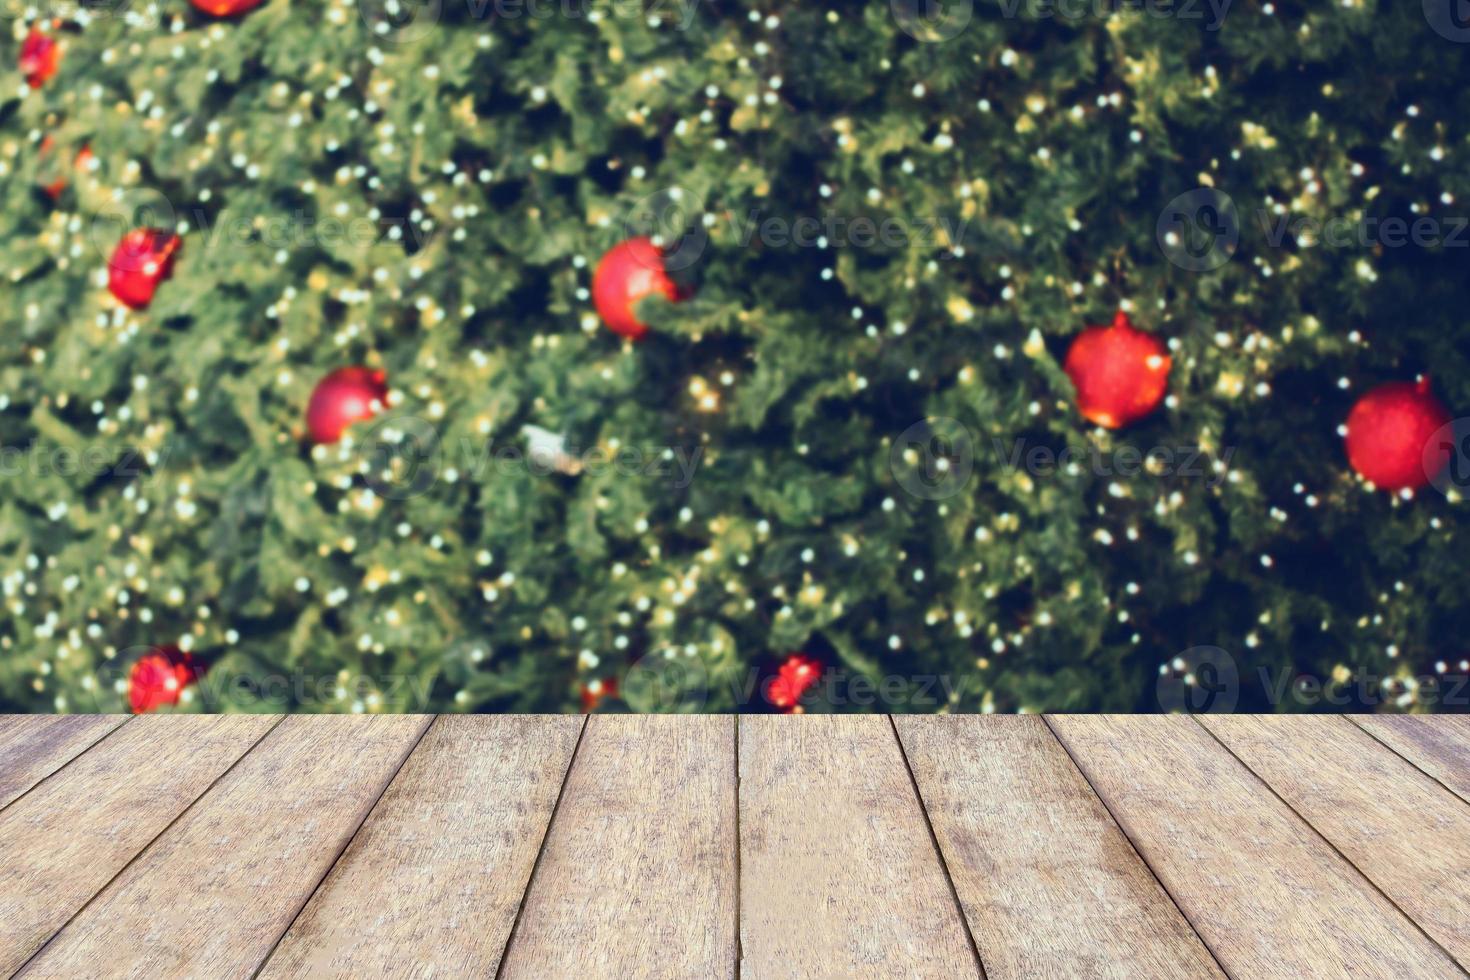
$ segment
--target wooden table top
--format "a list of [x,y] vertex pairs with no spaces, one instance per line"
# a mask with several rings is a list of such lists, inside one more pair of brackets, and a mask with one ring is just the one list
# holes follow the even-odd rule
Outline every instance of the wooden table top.
[[1178,716],[703,716],[241,716],[0,717],[0,977],[492,976],[550,978],[699,977],[1465,977],[1470,966],[1470,716]]

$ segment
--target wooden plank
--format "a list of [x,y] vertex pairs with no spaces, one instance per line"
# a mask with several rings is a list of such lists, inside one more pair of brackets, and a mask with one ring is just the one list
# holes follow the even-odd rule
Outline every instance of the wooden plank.
[[732,977],[734,973],[737,889],[734,720],[728,717],[600,716],[590,717],[506,953],[501,975],[508,978]]
[[582,718],[553,716],[446,716],[438,719],[262,971],[262,977],[494,976],[583,724]]
[[1035,716],[898,717],[894,719],[989,978],[1081,976],[1147,978],[1223,977],[1213,958],[1139,856],[1043,721]]
[[3,811],[0,820],[0,977],[15,971],[102,888],[280,720],[262,716],[149,716],[136,718]]
[[0,715],[0,810],[5,807],[83,752],[126,720],[124,715],[86,715],[44,716]]
[[288,717],[127,868],[30,961],[21,974],[28,977],[129,976],[144,977],[238,977],[255,971],[328,871],[431,720],[428,716]]
[[1100,796],[1227,971],[1234,977],[1463,977],[1453,961],[1189,716],[1075,716],[1047,719]]
[[1423,771],[1439,781],[1466,801],[1470,803],[1470,715],[1411,716],[1356,715],[1350,719]]
[[889,720],[882,716],[751,716],[740,721],[741,948],[743,976],[757,978],[796,976],[845,977],[977,976],[981,971]]
[[1202,723],[1462,965],[1470,968],[1470,806],[1343,717],[1221,716],[1201,716]]

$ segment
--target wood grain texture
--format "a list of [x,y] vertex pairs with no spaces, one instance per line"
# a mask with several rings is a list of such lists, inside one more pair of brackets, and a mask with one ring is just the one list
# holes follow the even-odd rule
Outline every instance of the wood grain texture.
[[1358,715],[1349,719],[1429,775],[1435,778],[1466,801],[1470,803],[1470,715],[1407,716]]
[[761,979],[783,977],[975,977],[980,970],[893,731],[886,716],[751,716],[740,721],[741,940],[743,977]]
[[261,977],[494,976],[584,721],[580,718],[543,716],[445,717],[438,718],[322,886],[302,912],[262,972]]
[[737,901],[734,720],[727,716],[593,716],[589,719],[505,956],[503,978],[732,977],[735,969]]
[[0,813],[0,977],[15,971],[61,927],[280,719],[258,716],[137,717]]
[[1464,967],[1470,967],[1470,806],[1343,717],[1209,716],[1199,720]]
[[1462,977],[1456,964],[1191,718],[1182,716],[1052,716],[1047,719],[1125,830],[1227,970],[1233,977]]
[[431,719],[424,716],[351,716],[326,719],[297,716],[285,719],[164,834],[136,859],[27,964],[21,975],[29,977],[244,977],[256,969],[335,861]]
[[5,807],[123,723],[128,717],[120,715],[75,715],[42,717],[11,715],[0,715],[0,810]]
[[1223,977],[1211,955],[1138,855],[1041,718],[985,716],[943,717],[902,716],[894,719],[989,978],[1058,977],[1167,978]]

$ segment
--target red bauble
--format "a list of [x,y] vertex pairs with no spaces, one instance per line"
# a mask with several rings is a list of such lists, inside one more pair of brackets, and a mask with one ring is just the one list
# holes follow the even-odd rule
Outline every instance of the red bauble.
[[619,243],[602,256],[594,275],[592,289],[594,305],[607,327],[616,333],[632,340],[642,339],[650,329],[635,316],[636,303],[651,295],[661,294],[673,303],[680,298],[677,286],[666,273],[663,253],[648,237],[638,237]]
[[766,689],[766,698],[774,706],[789,712],[799,709],[799,701],[803,694],[819,680],[822,669],[820,662],[802,653],[795,653],[788,656],[779,667],[776,677],[770,680]]
[[58,68],[61,55],[60,43],[39,28],[33,27],[22,43],[19,54],[19,69],[31,88],[38,88],[54,75]]
[[199,677],[203,672],[190,655],[176,647],[164,647],[153,649],[134,663],[130,671],[128,691],[132,713],[146,713],[165,705],[176,705],[185,687]]
[[1066,356],[1064,369],[1076,387],[1079,412],[1090,421],[1105,428],[1119,428],[1146,416],[1156,408],[1165,395],[1171,360],[1165,346],[1157,337],[1135,329],[1124,312],[1119,311],[1110,327],[1092,326],[1085,329],[1073,342]]
[[170,276],[181,242],[177,235],[157,229],[146,228],[129,231],[117,245],[110,258],[108,267],[110,292],[121,302],[135,310],[146,308],[152,300],[159,284]]
[[616,678],[606,678],[588,682],[581,687],[581,700],[583,713],[596,710],[605,698],[618,696],[619,690]]
[[194,7],[205,13],[218,18],[232,17],[248,12],[261,4],[264,0],[190,0]]
[[1429,482],[1442,471],[1450,459],[1452,447],[1449,443],[1433,447],[1429,445],[1432,435],[1452,421],[1449,411],[1431,392],[1428,377],[1415,382],[1395,382],[1384,384],[1368,392],[1352,408],[1346,424],[1346,450],[1352,468],[1379,488],[1392,491],[1417,488]]
[[339,369],[330,373],[319,382],[311,395],[306,414],[306,422],[310,438],[314,443],[328,444],[337,442],[352,424],[372,418],[386,403],[388,394],[385,372],[361,366],[354,366]]

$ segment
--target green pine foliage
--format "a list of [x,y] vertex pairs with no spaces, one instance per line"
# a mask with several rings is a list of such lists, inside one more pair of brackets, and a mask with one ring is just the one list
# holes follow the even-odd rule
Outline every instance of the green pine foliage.
[[[761,682],[789,652],[806,651],[829,671],[806,710],[1158,710],[1160,683],[1189,670],[1201,644],[1228,652],[1244,707],[1290,710],[1331,702],[1281,696],[1279,685],[1314,677],[1348,705],[1437,706],[1420,679],[1458,671],[1470,625],[1459,495],[1427,487],[1410,500],[1365,486],[1348,467],[1339,430],[1354,399],[1375,384],[1427,372],[1451,412],[1470,406],[1468,234],[1454,222],[1470,208],[1468,47],[1414,4],[1235,1],[1217,24],[1209,5],[994,3],[951,3],[942,22],[928,4],[553,0],[519,3],[270,2],[219,21],[178,0],[24,11],[0,43],[0,267],[4,271],[0,489],[0,709],[125,710],[127,669],[148,646],[180,645],[209,668],[181,707],[197,710],[577,710],[589,689],[607,710],[758,709]],[[1082,420],[1061,363],[1071,337],[1122,309],[1171,344],[1170,400],[1142,422],[1112,433]],[[598,324],[589,287],[600,254],[628,236],[659,232],[691,298],[640,304],[654,334],[628,344]],[[322,375],[352,363],[386,370],[395,404],[335,447],[307,445],[303,409]],[[106,292],[106,258],[125,229],[153,225],[181,233],[181,257],[147,310],[127,311]],[[1171,200],[1212,187],[1233,200],[1239,244],[1219,265],[1183,257],[1159,233]],[[1437,220],[1437,245],[1301,241],[1279,221]],[[57,74],[33,90],[14,69],[27,31],[55,16],[64,49]],[[1203,449],[1197,469],[1104,473],[1119,448]],[[1054,469],[1026,454],[1068,448],[1102,459]],[[526,456],[537,429],[566,440],[560,460]],[[891,234],[869,242],[861,218]]]

